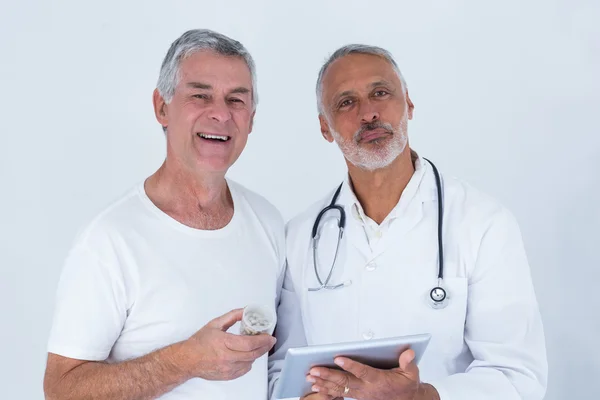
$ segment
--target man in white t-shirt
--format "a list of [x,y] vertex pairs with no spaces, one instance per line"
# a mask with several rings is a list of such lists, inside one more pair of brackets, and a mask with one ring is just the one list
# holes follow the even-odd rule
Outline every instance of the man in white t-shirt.
[[239,42],[209,30],[193,30],[185,33],[173,43],[164,60],[153,99],[156,117],[166,133],[167,153],[165,162],[155,173],[101,213],[80,233],[67,258],[59,284],[55,314],[48,346],[48,358],[44,387],[47,399],[221,399],[267,399],[267,354],[276,340],[269,334],[250,336],[238,335],[243,306],[257,303],[274,309],[279,297],[285,262],[283,221],[278,211],[262,197],[225,178],[226,171],[239,157],[251,132],[257,99],[254,63],[247,51]]

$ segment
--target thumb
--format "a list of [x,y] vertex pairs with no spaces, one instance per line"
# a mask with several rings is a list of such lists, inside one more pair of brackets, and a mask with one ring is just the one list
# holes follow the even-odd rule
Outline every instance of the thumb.
[[410,363],[414,360],[415,356],[415,354],[413,350],[412,349],[408,349],[404,351],[400,354],[399,361],[399,368],[404,371],[406,371]]
[[209,327],[221,330],[222,331],[226,331],[237,322],[241,321],[243,313],[243,309],[235,309],[225,314],[210,321],[207,325]]
[[415,358],[415,354],[412,349],[408,349],[401,354],[399,358],[399,366],[398,370],[405,376],[410,379],[414,381],[419,381],[419,370],[415,362],[414,363]]

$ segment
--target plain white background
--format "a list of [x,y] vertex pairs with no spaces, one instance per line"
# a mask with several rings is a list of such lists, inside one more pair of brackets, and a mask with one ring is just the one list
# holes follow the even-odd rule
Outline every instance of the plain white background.
[[77,230],[106,205],[154,171],[164,158],[164,137],[152,113],[151,98],[162,59],[172,41],[188,28],[212,28],[242,41],[256,58],[260,97],[255,127],[245,151],[229,175],[273,201],[287,220],[341,181],[345,170],[339,151],[319,136],[314,90],[317,71],[328,54],[341,45],[354,42],[380,45],[392,51],[404,72],[416,109],[408,132],[413,148],[436,162],[445,173],[460,177],[501,200],[520,220],[545,325],[550,368],[547,400],[600,397],[599,305],[600,247],[600,123],[600,35],[598,2],[565,0],[484,2],[480,1],[270,1],[111,1],[96,2],[32,0],[0,4],[0,114],[2,118],[0,145],[0,399],[42,399],[42,378],[45,365],[45,347],[53,311],[55,290],[64,257]]

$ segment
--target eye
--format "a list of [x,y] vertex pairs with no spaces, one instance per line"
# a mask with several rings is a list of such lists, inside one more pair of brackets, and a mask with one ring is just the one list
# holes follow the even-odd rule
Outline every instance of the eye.
[[341,102],[340,102],[338,107],[341,108],[347,107],[354,103],[353,102],[351,99],[346,99]]
[[385,90],[379,90],[374,93],[375,98],[376,97],[381,97],[386,95],[390,93]]
[[229,101],[233,103],[244,104],[244,101],[238,98],[230,98]]
[[204,94],[196,94],[192,95],[192,97],[202,99],[208,99],[209,97],[208,95]]

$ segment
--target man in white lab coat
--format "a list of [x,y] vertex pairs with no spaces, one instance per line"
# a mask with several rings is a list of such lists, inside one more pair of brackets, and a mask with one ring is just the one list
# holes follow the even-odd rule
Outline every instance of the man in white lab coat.
[[[276,371],[288,347],[302,345],[305,340],[310,345],[373,339],[423,333],[432,334],[428,348],[417,367],[412,349],[402,353],[396,370],[378,370],[343,358],[334,360],[344,371],[314,367],[305,378],[313,384],[313,392],[304,398],[312,400],[342,397],[364,400],[394,399],[491,400],[542,399],[546,390],[547,364],[543,326],[518,225],[511,213],[496,201],[459,180],[441,175],[441,198],[443,206],[443,280],[438,279],[439,266],[438,229],[439,202],[434,167],[409,147],[407,135],[408,120],[412,119],[414,107],[399,69],[389,52],[377,47],[350,44],[336,51],[321,69],[316,87],[322,136],[328,141],[337,143],[346,158],[348,174],[334,203],[340,206],[346,217],[344,234],[330,280],[326,282],[333,262],[338,235],[339,210],[329,210],[323,216],[318,226],[317,277],[313,261],[312,229],[319,212],[332,203],[337,188],[291,221],[287,228],[287,249],[288,269],[278,312],[277,345],[271,359],[272,371]],[[438,304],[431,297],[432,289],[440,285],[448,297]],[[276,374],[272,374],[271,386],[276,385]]]

